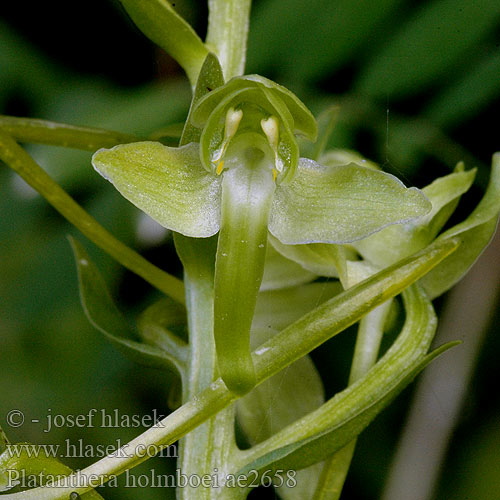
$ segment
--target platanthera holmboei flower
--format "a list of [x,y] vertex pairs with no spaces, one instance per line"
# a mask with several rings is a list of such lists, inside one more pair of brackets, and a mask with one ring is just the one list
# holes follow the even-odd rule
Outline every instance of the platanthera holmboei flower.
[[301,101],[288,90],[258,75],[237,77],[209,92],[195,104],[191,112],[191,124],[201,130],[200,141],[177,148],[168,147],[156,142],[140,142],[98,151],[93,158],[93,165],[99,173],[112,182],[125,197],[165,227],[190,237],[203,238],[219,233],[216,259],[214,321],[214,334],[220,374],[228,387],[239,395],[248,391],[256,382],[249,344],[249,335],[257,294],[262,280],[268,231],[284,244],[327,243],[346,243],[362,238],[392,224],[407,222],[430,212],[431,204],[417,188],[407,188],[396,178],[380,171],[355,164],[325,166],[300,157],[295,135],[300,134],[313,141],[317,133],[315,119]]

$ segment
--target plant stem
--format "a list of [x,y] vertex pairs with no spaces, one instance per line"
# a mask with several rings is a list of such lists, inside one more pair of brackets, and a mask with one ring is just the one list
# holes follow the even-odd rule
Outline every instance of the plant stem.
[[22,142],[44,144],[77,149],[94,152],[101,148],[109,148],[119,144],[130,143],[142,140],[134,135],[117,132],[96,128],[75,126],[57,122],[28,118],[23,118],[0,115],[0,129],[11,136],[17,141]]
[[[357,321],[369,311],[398,294],[440,262],[458,247],[458,240],[451,239],[433,245],[413,256],[403,260],[329,300],[288,327],[256,350],[253,355],[258,383],[261,383],[313,349]],[[228,391],[221,379],[217,379],[204,390],[156,425],[143,433],[122,448],[128,456],[115,456],[109,455],[80,472],[47,488],[39,488],[16,494],[4,495],[3,500],[27,499],[48,500],[67,500],[67,496],[73,491],[82,494],[93,486],[85,483],[86,478],[94,479],[93,484],[100,484],[146,460],[150,456],[142,456],[141,452],[150,445],[156,445],[158,450],[174,442],[211,417],[235,401],[237,397]],[[64,482],[73,481],[70,486],[65,486]]]
[[[376,362],[383,335],[385,321],[393,300],[389,300],[369,313],[360,321],[349,379],[349,386],[363,377]],[[354,439],[325,461],[316,491],[313,500],[339,500],[352,459],[355,450],[357,439]]]
[[208,46],[212,47],[218,57],[222,67],[225,79],[227,80],[233,77],[244,73],[246,57],[247,38],[249,25],[249,20],[251,0],[209,0],[209,22],[206,42]]
[[185,303],[184,288],[182,281],[159,269],[116,238],[104,228],[64,191],[31,157],[27,152],[8,135],[0,131],[0,159],[15,171],[31,186],[37,191],[63,216],[93,242],[125,267],[141,277],[161,291],[181,303]]

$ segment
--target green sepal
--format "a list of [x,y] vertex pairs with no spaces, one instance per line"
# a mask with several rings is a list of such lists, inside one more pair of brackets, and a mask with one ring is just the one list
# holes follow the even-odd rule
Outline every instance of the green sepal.
[[268,89],[275,94],[281,99],[293,118],[293,124],[290,124],[293,133],[300,134],[306,137],[311,141],[315,141],[317,136],[317,125],[314,117],[304,104],[291,92],[284,87],[270,80],[259,75],[245,75],[232,78],[224,86],[217,89],[199,103],[193,118],[200,126],[205,122],[218,104],[226,95],[245,89]]
[[[63,476],[68,476],[72,474],[73,470],[62,463],[55,458],[47,455],[42,446],[34,445],[27,443],[19,443],[15,445],[9,445],[9,448],[0,455],[0,492],[8,490],[15,486],[14,484],[8,484],[9,477],[15,479],[13,472],[9,476],[9,471],[15,471],[27,483],[35,478],[40,480],[41,486],[53,479],[58,479]],[[93,500],[102,499],[104,498],[93,489],[80,496],[84,500]]]
[[491,175],[487,190],[481,201],[467,219],[446,231],[438,237],[436,241],[442,241],[450,238],[457,237],[461,240],[460,248],[456,254],[447,258],[420,281],[430,298],[437,297],[452,287],[455,283],[459,281],[473,264],[491,240],[496,231],[500,209],[500,153],[496,152],[493,156]]
[[396,225],[386,228],[379,232],[355,243],[354,245],[361,255],[376,265],[384,267],[393,263],[423,248],[432,242],[455,209],[461,195],[468,191],[474,181],[476,169],[468,171],[459,171],[437,179],[429,185],[423,188],[422,191],[432,203],[432,209],[428,214],[414,222],[402,225]]
[[123,316],[115,304],[100,273],[81,244],[73,238],[69,237],[74,254],[78,272],[80,295],[83,308],[87,317],[94,327],[103,333],[107,339],[129,358],[139,363],[157,368],[165,369],[181,374],[183,370],[183,360],[179,359],[155,346],[138,342],[136,334],[128,322]]
[[449,343],[430,353],[426,354],[434,335],[437,322],[431,303],[417,286],[412,286],[403,293],[407,314],[406,322],[401,333],[396,341],[387,352],[366,375],[335,396],[317,410],[297,421],[259,446],[264,450],[275,447],[254,459],[243,468],[240,473],[255,469],[261,472],[268,470],[297,470],[308,466],[326,458],[360,434],[383,408],[387,406],[432,359],[457,343]]
[[182,146],[192,142],[200,142],[201,130],[193,125],[191,118],[193,112],[198,102],[203,96],[224,84],[224,79],[221,66],[216,56],[209,52],[201,68],[197,82],[194,91],[188,115],[182,133],[179,145]]
[[167,0],[119,0],[138,28],[152,41],[162,48],[176,60],[186,72],[192,85],[194,86],[208,50],[191,26],[179,15]]
[[221,376],[228,388],[236,394],[244,394],[254,386],[256,382],[250,347],[250,330],[257,296],[263,276],[267,241],[267,225],[270,207],[275,185],[270,171],[260,166],[244,165],[229,170],[223,174],[221,230],[218,241],[215,272],[214,333],[218,365]]
[[100,150],[93,155],[92,162],[95,169],[115,186],[122,195],[164,227],[191,237],[210,237],[220,229],[220,189],[221,179],[207,172],[200,163],[198,144],[191,144],[178,148],[171,148],[156,142],[139,142]]
[[367,236],[392,224],[408,222],[428,213],[432,207],[426,197],[416,188],[405,188],[403,184],[392,175],[354,164],[334,167],[325,167],[311,160],[301,158],[294,178],[286,185],[280,184],[276,190],[269,225],[270,232],[284,244],[318,243],[348,243]]

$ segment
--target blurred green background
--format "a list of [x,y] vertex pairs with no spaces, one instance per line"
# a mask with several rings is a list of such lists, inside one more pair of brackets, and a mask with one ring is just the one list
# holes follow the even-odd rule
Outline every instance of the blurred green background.
[[[410,185],[421,187],[452,169],[459,160],[479,169],[475,187],[463,199],[454,221],[470,213],[487,184],[491,155],[500,149],[500,2],[496,0],[432,0],[420,3],[403,0],[288,0],[255,0],[252,11],[247,72],[263,74],[294,90],[315,113],[332,104],[341,105],[339,120],[329,146],[355,149]],[[66,427],[45,433],[43,423],[47,414],[86,414],[92,408],[117,409],[124,415],[167,414],[168,389],[159,372],[136,366],[116,352],[87,321],[79,304],[75,269],[66,233],[78,236],[102,270],[115,298],[133,316],[158,295],[139,279],[125,271],[80,236],[34,192],[2,165],[0,171],[0,422],[11,440],[47,443],[83,442],[90,444],[125,442],[137,434],[138,428],[74,429]],[[152,44],[132,25],[116,0],[91,0],[76,4],[54,0],[47,2],[3,3],[0,21],[0,113],[103,127],[142,135],[184,119],[190,102],[190,88],[176,62]],[[492,500],[500,498],[500,400],[496,388],[500,377],[498,323],[498,307],[494,307],[471,385],[436,492],[435,499]],[[30,153],[91,213],[112,232],[161,267],[180,276],[180,269],[169,235],[141,215],[90,167],[89,153],[42,146],[28,146]],[[411,387],[362,435],[345,490],[345,499],[379,499],[411,396]],[[347,332],[313,355],[330,396],[345,385],[354,336]],[[204,37],[207,12],[204,1],[177,0],[174,5]],[[6,425],[5,416],[13,408],[26,413],[26,424],[16,429]],[[138,499],[135,489],[107,488],[105,498]],[[153,460],[158,474],[174,470],[174,462],[164,459]],[[93,461],[90,457],[65,460],[72,467],[81,468]],[[167,498],[164,491],[152,488],[146,498]],[[274,498],[272,491],[252,493],[253,498]],[[435,305],[440,311],[446,299],[439,299]]]

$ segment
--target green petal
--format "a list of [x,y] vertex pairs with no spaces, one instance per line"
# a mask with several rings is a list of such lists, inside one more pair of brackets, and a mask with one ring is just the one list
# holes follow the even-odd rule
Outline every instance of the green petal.
[[363,238],[392,224],[408,222],[429,212],[432,207],[426,197],[416,188],[407,188],[396,178],[389,174],[353,164],[334,167],[325,167],[311,160],[301,158],[294,178],[289,184],[277,186],[269,226],[269,231],[283,243],[288,244],[317,243],[344,243]]
[[500,210],[500,153],[494,153],[491,178],[486,192],[480,203],[466,220],[444,232],[437,240],[444,240],[454,237],[460,237],[461,244],[455,256],[447,258],[420,281],[430,298],[434,298],[445,292],[461,279],[476,260],[491,240],[497,227]]
[[100,150],[94,154],[92,162],[96,170],[113,184],[122,195],[164,227],[191,237],[208,237],[215,234],[220,228],[220,178],[206,171],[200,163],[198,144],[191,144],[178,148],[171,148],[155,142],[141,142],[117,146],[108,150]]
[[433,240],[455,209],[461,195],[469,189],[473,182],[475,175],[475,170],[464,172],[457,172],[438,179],[422,190],[432,203],[432,212],[412,223],[392,226],[357,242],[354,245],[361,255],[376,265],[385,267],[423,248]]

